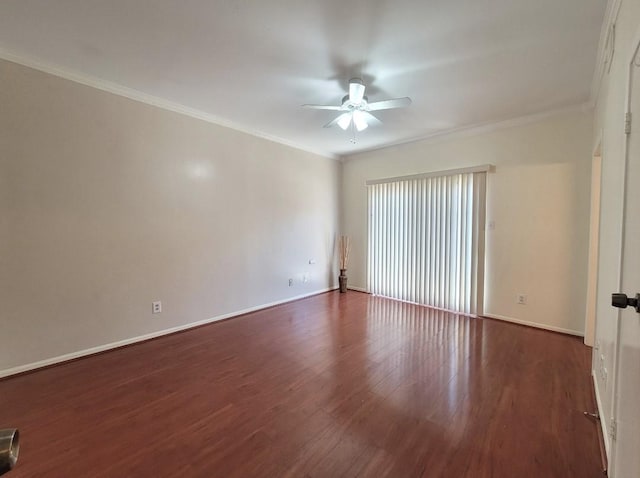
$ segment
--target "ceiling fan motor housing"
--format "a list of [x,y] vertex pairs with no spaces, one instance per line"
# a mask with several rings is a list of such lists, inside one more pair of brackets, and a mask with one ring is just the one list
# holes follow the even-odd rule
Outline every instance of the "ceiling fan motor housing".
[[363,100],[359,103],[357,104],[349,100],[349,96],[347,93],[342,99],[342,103],[343,107],[345,107],[349,109],[355,109],[359,107],[359,109],[365,109],[366,105],[368,101],[368,97],[367,96],[363,96]]

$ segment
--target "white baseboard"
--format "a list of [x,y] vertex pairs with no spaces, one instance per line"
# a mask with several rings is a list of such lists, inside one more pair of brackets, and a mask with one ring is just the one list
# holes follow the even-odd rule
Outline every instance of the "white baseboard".
[[609,430],[608,423],[608,417],[603,411],[602,403],[597,380],[595,373],[595,370],[592,370],[592,376],[596,402],[597,410],[600,418],[599,422],[601,427],[604,440],[605,447],[605,451],[607,458],[608,463],[611,463],[610,448],[610,437],[608,431]]
[[192,328],[204,325],[267,308],[338,289],[335,287],[331,287],[296,296],[236,311],[211,318],[174,327],[102,345],[62,355],[39,361],[7,369],[0,370],[0,378],[8,377],[17,374],[60,363],[136,343],[182,331]]
[[509,317],[496,314],[491,314],[485,313],[481,316],[490,318],[514,323],[528,326],[541,329],[573,335],[577,336],[584,337],[584,332],[580,331],[542,324],[534,322],[526,321]]
[[365,288],[354,286],[347,285],[347,289],[356,291],[365,293],[369,293],[369,291]]

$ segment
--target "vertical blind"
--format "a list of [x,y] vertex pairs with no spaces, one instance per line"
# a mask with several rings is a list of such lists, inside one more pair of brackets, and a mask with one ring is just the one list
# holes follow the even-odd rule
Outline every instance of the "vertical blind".
[[368,185],[368,290],[374,294],[473,315],[482,313],[482,302],[484,267],[484,224],[486,172],[469,172],[436,176],[402,178]]

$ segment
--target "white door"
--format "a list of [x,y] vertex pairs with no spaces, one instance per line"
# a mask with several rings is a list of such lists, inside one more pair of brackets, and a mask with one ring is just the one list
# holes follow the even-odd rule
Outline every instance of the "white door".
[[[611,466],[611,474],[617,478],[625,478],[640,477],[640,315],[632,305],[620,311],[618,352],[614,405],[613,462]],[[631,123],[630,132],[626,135],[627,147],[625,183],[624,218],[623,240],[621,254],[622,266],[621,286],[622,290],[613,292],[625,293],[631,299],[635,299],[640,290],[640,49],[640,37],[630,63],[628,101]]]

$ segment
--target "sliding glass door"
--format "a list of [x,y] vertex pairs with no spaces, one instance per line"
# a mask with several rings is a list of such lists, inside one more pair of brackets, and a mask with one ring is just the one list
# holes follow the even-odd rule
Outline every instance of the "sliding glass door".
[[368,182],[368,290],[375,294],[472,315],[482,314],[483,303],[485,196],[487,166],[469,170],[423,175]]

